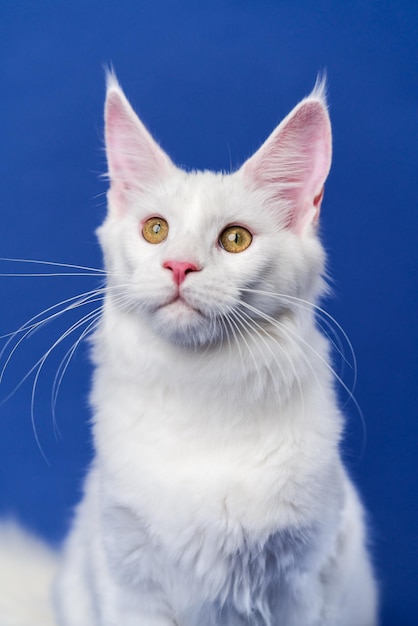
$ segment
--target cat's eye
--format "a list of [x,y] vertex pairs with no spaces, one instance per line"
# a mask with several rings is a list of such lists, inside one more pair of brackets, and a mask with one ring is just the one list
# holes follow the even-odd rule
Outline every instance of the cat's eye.
[[151,217],[143,223],[142,234],[146,241],[152,244],[159,244],[167,238],[169,229],[167,221],[162,218],[156,217]]
[[241,226],[228,226],[220,235],[219,242],[223,249],[231,253],[238,253],[242,252],[248,248],[252,241],[252,235],[248,230]]

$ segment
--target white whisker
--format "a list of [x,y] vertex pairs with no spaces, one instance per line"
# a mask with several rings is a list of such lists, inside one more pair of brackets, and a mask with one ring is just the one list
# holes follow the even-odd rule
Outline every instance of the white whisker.
[[27,373],[11,393],[5,400],[6,402],[35,370],[35,374],[32,386],[31,401],[31,422],[37,444],[42,454],[45,458],[39,439],[36,428],[34,407],[35,405],[35,398],[37,385],[41,372],[46,361],[57,346],[61,344],[64,340],[84,324],[99,315],[101,311],[101,306],[92,312],[90,312],[84,316],[63,333],[60,336]]
[[[51,266],[61,267],[65,268],[82,270],[86,272],[93,272],[105,277],[107,273],[106,270],[98,268],[93,268],[79,265],[64,263],[48,261],[31,259],[11,258],[5,257],[0,257],[0,261],[7,262],[28,263]],[[87,274],[76,274],[79,275],[91,275],[86,273]]]
[[75,277],[85,276],[90,277],[99,277],[103,278],[103,274],[97,272],[93,273],[79,272],[59,272],[53,273],[41,272],[39,273],[0,273],[0,277],[49,277],[62,277],[66,276]]
[[[6,369],[13,355],[21,343],[33,333],[45,325],[60,317],[65,313],[72,311],[82,306],[88,305],[98,301],[102,301],[105,294],[113,290],[120,289],[120,287],[105,286],[105,287],[78,294],[72,297],[59,302],[45,309],[28,320],[14,332],[3,335],[0,338],[9,338],[0,352],[0,361],[11,343],[20,333],[24,333],[11,350],[0,372],[0,383],[1,383]],[[39,320],[40,317],[64,305],[68,305],[63,308],[50,315]]]
[[236,310],[231,310],[229,314],[231,316],[231,320],[236,328],[254,364],[256,373],[260,382],[260,386],[263,387],[263,380],[260,369],[259,365],[249,344],[245,336],[245,330],[243,326],[242,322],[237,315]]
[[[65,354],[58,367],[54,378],[51,395],[51,408],[53,419],[54,429],[57,433],[56,422],[56,406],[61,385],[66,372],[71,361],[76,351],[80,344],[91,331],[92,333],[97,326],[101,317],[101,307],[95,310],[91,315],[92,319],[71,347]],[[89,320],[85,319],[85,323]]]
[[230,313],[228,313],[224,316],[225,322],[225,324],[228,323],[230,330],[231,328],[232,335],[235,341],[235,343],[238,349],[239,357],[243,373],[245,374],[244,358],[240,342],[235,329],[236,328],[236,324],[230,317]]
[[0,404],[3,404],[9,400],[37,368],[42,365],[51,353],[64,339],[81,325],[84,323],[87,317],[91,316],[92,312],[90,312],[84,316],[63,333],[44,354],[29,370],[9,394],[4,398]]
[[[83,293],[65,300],[46,309],[26,322],[16,331],[3,337],[9,336],[8,340],[0,352],[0,359],[2,359],[7,349],[15,337],[20,333],[24,333],[12,348],[0,372],[0,383],[2,382],[5,371],[13,355],[23,341],[41,327],[64,314],[79,307],[102,299],[104,293],[106,292],[107,288],[104,288]],[[34,320],[64,304],[69,304],[62,309],[36,322]]]
[[220,348],[224,342],[224,337],[226,338],[228,345],[229,357],[231,360],[231,350],[232,350],[230,334],[228,331],[228,329],[224,315],[222,315],[218,318],[219,320],[221,325],[222,331],[222,336],[220,344]]
[[[280,342],[269,333],[264,327],[259,324],[244,311],[241,310],[240,314],[245,319],[248,326],[258,337],[263,343],[270,353],[279,369],[283,381],[286,377],[283,368],[276,355],[267,341],[262,335],[261,332],[271,339],[280,350],[288,362],[293,373],[295,381],[298,387],[302,408],[302,412],[304,412],[304,396],[299,376],[296,370],[295,366],[290,357],[280,344]],[[278,398],[280,397],[280,394],[275,377],[272,377]],[[260,351],[263,357],[264,356],[261,350]]]
[[[35,328],[41,323],[49,321],[65,312],[73,309],[79,306],[77,299],[82,305],[84,301],[87,303],[89,298],[94,295],[106,292],[108,286],[103,288],[91,290],[71,297],[61,301],[45,309],[28,320],[21,326],[17,330],[0,336],[0,339],[12,338],[21,332]],[[47,318],[38,322],[34,322],[43,315],[61,306],[70,303],[74,303]],[[0,352],[0,358],[2,357],[9,342],[8,341]]]
[[[265,296],[268,296],[278,300],[287,300],[305,310],[314,310],[315,313],[322,315],[325,319],[323,320],[331,330],[333,324],[342,336],[348,347],[352,361],[352,364],[346,357],[343,350],[339,350],[335,344],[330,338],[330,340],[337,350],[345,362],[353,371],[353,380],[351,392],[353,394],[357,380],[357,360],[353,346],[345,330],[333,316],[322,307],[314,303],[304,299],[286,294],[271,292],[266,290],[262,290],[249,288],[242,288],[241,292],[253,293]],[[333,334],[337,338],[338,336],[336,332],[332,330]]]
[[299,343],[307,348],[329,371],[347,394],[349,398],[353,403],[360,417],[363,426],[364,434],[366,436],[366,429],[364,415],[358,402],[353,393],[326,359],[322,356],[304,339],[289,327],[286,327],[285,325],[269,315],[261,311],[255,307],[245,302],[241,302],[241,305],[245,307],[280,330],[291,333]]

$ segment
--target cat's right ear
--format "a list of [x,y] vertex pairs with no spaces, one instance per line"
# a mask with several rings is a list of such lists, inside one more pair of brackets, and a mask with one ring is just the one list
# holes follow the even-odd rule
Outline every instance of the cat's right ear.
[[123,214],[126,210],[129,198],[133,193],[144,192],[158,180],[164,178],[174,166],[170,159],[155,141],[140,120],[129,103],[113,74],[109,73],[107,77],[107,92],[105,108],[105,139],[110,185],[109,199],[110,208],[116,210],[118,214]]

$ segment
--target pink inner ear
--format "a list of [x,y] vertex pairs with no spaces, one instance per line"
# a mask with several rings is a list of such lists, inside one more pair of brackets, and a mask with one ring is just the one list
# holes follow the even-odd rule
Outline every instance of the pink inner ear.
[[324,104],[319,100],[308,98],[300,103],[276,129],[263,145],[243,166],[245,176],[249,176],[257,187],[264,189],[272,201],[276,203],[285,225],[291,227],[300,232],[318,217],[323,194],[323,188],[331,164],[331,134],[328,114]]
[[314,205],[317,209],[319,211],[323,197],[324,193],[324,188],[323,186],[320,192],[314,199]]
[[120,203],[123,199],[125,191],[134,189],[139,191],[144,190],[158,178],[166,175],[171,163],[168,157],[153,139],[134,112],[120,88],[112,85],[108,91],[105,110],[105,131],[108,166],[112,189],[115,193]]

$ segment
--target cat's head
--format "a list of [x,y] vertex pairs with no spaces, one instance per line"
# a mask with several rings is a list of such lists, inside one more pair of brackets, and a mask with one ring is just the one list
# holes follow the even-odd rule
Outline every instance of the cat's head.
[[256,153],[234,173],[186,172],[176,167],[147,131],[129,104],[113,75],[109,77],[105,114],[105,132],[110,188],[108,194],[108,217],[98,232],[105,256],[110,296],[121,314],[136,315],[147,321],[154,332],[172,342],[186,346],[204,346],[233,338],[242,338],[301,306],[297,299],[310,300],[321,290],[324,254],[317,236],[317,225],[324,185],[331,163],[331,132],[322,83],[285,118]]

